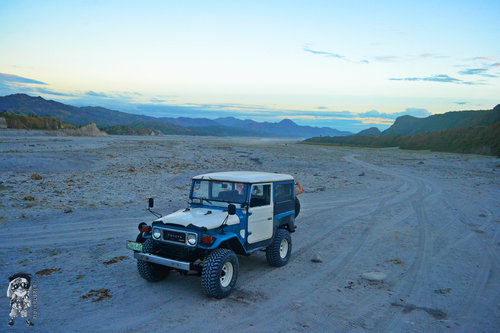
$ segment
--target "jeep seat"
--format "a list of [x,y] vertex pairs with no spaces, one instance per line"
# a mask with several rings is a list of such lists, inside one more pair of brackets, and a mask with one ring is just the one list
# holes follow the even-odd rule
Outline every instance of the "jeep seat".
[[228,191],[224,191],[219,193],[218,195],[218,199],[226,201],[235,202],[242,202],[243,198],[243,196],[239,194],[237,190],[232,190]]

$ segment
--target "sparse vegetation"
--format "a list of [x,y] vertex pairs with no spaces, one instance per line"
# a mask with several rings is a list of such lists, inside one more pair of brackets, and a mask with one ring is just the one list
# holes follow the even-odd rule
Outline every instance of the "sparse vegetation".
[[304,141],[305,143],[320,144],[330,144],[344,146],[354,146],[379,148],[388,147],[398,147],[402,149],[421,150],[429,150],[446,152],[465,153],[471,153],[500,156],[500,122],[487,126],[481,126],[466,128],[458,128],[454,129],[406,136],[400,135],[375,136],[367,135],[359,135],[340,137],[317,137],[308,139]]
[[7,126],[8,128],[19,129],[27,129],[50,130],[56,130],[64,128],[76,128],[73,125],[64,123],[58,119],[54,117],[39,117],[35,115],[15,114],[9,113],[5,111],[0,112],[0,117],[6,118]]

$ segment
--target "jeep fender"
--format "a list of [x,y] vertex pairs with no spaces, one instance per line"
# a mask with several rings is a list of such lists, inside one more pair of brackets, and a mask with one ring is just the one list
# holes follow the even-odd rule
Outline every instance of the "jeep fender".
[[276,225],[278,229],[279,228],[287,229],[292,234],[295,230],[295,225],[294,220],[295,220],[293,211],[290,212],[289,212],[277,215],[275,218],[277,221]]
[[238,237],[235,233],[229,232],[227,232],[223,235],[219,234],[215,236],[215,242],[210,246],[209,250],[213,250],[219,248],[225,248],[230,249],[237,253],[238,254],[245,254],[247,253]]

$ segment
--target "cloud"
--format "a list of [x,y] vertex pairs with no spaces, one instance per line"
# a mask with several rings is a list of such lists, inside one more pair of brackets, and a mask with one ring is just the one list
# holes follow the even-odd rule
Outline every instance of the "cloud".
[[[137,113],[137,105],[140,103],[151,103],[150,99],[155,97],[149,96],[145,97],[141,93],[132,91],[105,91],[107,92],[89,90],[83,92],[79,91],[74,93],[71,100],[71,104],[77,106],[98,106],[114,110],[118,110],[126,112]],[[156,101],[154,105],[162,105],[157,102]]]
[[321,110],[325,110],[329,108],[323,106],[319,106],[315,109]]
[[84,93],[85,95],[95,97],[108,98],[112,97],[104,93],[101,93],[92,91],[88,91]]
[[317,115],[319,116],[305,115],[284,115],[276,117],[281,119],[304,120],[313,121],[336,120],[347,120],[351,122],[355,121],[361,125],[373,124],[380,125],[387,125],[389,126],[393,124],[394,120],[392,119],[388,119],[372,117],[371,118],[357,117],[344,118],[340,117],[328,116],[323,116]]
[[389,117],[390,115],[391,114],[383,113],[378,112],[380,111],[375,110],[371,110],[363,113],[358,113],[358,116],[371,117],[381,117],[379,116]]
[[297,115],[295,116],[289,115],[285,116],[278,116],[277,118],[281,119],[304,120],[313,120],[317,121],[322,120],[342,120],[355,121],[362,125],[371,124],[382,125],[386,125],[390,126],[394,123],[394,119],[389,119],[373,117],[353,117],[347,118],[327,116],[313,116]]
[[480,56],[472,58],[472,60],[481,60],[494,61],[494,58],[490,56]]
[[458,74],[463,75],[475,75],[490,78],[494,78],[498,77],[500,73],[493,73],[495,74],[490,73],[491,70],[495,70],[500,66],[500,62],[492,62],[496,60],[489,56],[481,56],[477,57],[471,58],[465,60],[471,61],[475,61],[475,67],[471,67],[469,64],[455,65],[457,67],[461,67],[465,69],[459,71]]
[[431,114],[427,109],[419,108],[406,108],[406,110],[402,112],[390,113],[382,113],[376,110],[371,110],[367,112],[361,113],[358,114],[359,117],[376,118],[382,118],[395,120],[398,117],[405,115],[409,115],[417,117],[426,117],[431,115]]
[[267,112],[273,109],[259,105],[245,104],[233,103],[211,104],[189,103],[185,103],[180,105],[184,107],[190,107],[205,110],[215,110],[238,111],[242,110],[247,111],[254,111],[256,112],[265,111]]
[[107,93],[92,91],[94,90],[90,90],[86,92],[83,95],[94,97],[107,98],[116,98],[135,99],[133,98],[138,97],[142,96],[142,94],[135,91],[111,91]]
[[339,54],[325,51],[322,51],[314,50],[305,45],[303,48],[304,51],[317,55],[324,55],[328,57],[337,58],[341,59],[345,58],[344,56]]
[[393,119],[389,119],[373,117],[364,118],[362,117],[357,117],[352,119],[357,120],[359,121],[361,125],[380,125],[391,126],[394,122],[394,120]]
[[431,53],[424,53],[422,54],[418,57],[423,58],[433,58],[440,57],[435,54]]
[[468,69],[457,72],[460,74],[465,75],[473,75],[482,74],[488,71],[488,69],[484,68],[470,68]]
[[373,60],[380,62],[394,62],[401,59],[399,58],[401,57],[393,56],[377,56],[372,58],[375,59]]
[[352,118],[356,116],[357,115],[347,110],[343,111],[306,111],[304,110],[300,111],[290,110],[286,112],[297,114],[299,114],[305,116],[318,116],[322,117],[343,118]]
[[39,93],[40,94],[44,94],[56,96],[73,97],[77,96],[77,95],[69,93],[65,93],[53,91],[53,90],[40,87],[35,87],[37,88],[33,88],[33,92]]
[[168,101],[166,99],[158,98],[152,98],[148,100],[150,101],[148,102],[155,103],[160,103],[160,104]]
[[315,55],[325,56],[327,57],[339,59],[349,62],[353,63],[368,64],[370,63],[370,61],[365,59],[359,60],[354,59],[350,59],[347,57],[343,55],[336,53],[311,49],[307,43],[303,48],[304,51]]
[[419,55],[419,58],[424,59],[439,59],[450,58],[447,56],[445,56],[433,53],[424,53]]
[[46,85],[48,84],[37,80],[36,80],[15,75],[12,74],[0,73],[0,81],[2,81],[8,84],[9,82],[13,83],[30,84],[42,85]]
[[484,83],[479,81],[475,82],[468,81],[464,81],[456,78],[451,77],[445,74],[439,74],[441,75],[436,75],[428,77],[415,77],[393,78],[389,78],[389,80],[398,81],[426,81],[430,82],[451,83],[459,84],[472,85],[483,85]]
[[406,81],[423,81],[444,82],[452,82],[454,83],[462,81],[444,74],[440,74],[442,75],[435,75],[431,77],[416,77],[396,78],[389,78],[389,80]]
[[497,75],[492,74],[488,73],[489,70],[500,66],[500,63],[494,63],[492,64],[484,66],[486,67],[478,68],[469,68],[459,71],[458,73],[462,75],[477,75],[485,77],[491,77],[489,78],[497,77]]
[[404,57],[395,55],[383,56],[376,56],[372,58],[374,61],[379,62],[388,62],[409,61],[433,59],[441,59],[448,58],[450,57],[438,54],[426,52],[421,54],[417,56],[406,56]]
[[462,101],[460,102],[453,102],[458,105],[463,105],[468,104],[468,102]]
[[49,85],[44,82],[11,74],[0,73],[0,94],[9,95],[9,94],[22,93],[38,96],[39,95],[44,95],[64,97],[71,97],[76,95],[54,91],[45,87]]
[[431,115],[431,114],[427,109],[419,108],[406,108],[405,111],[397,113],[394,113],[394,115],[398,116],[407,115],[411,115],[417,117],[427,117]]
[[[304,51],[312,54],[325,56],[335,58],[354,63],[367,64],[373,62],[377,62],[390,63],[404,61],[412,61],[424,59],[438,59],[449,58],[449,56],[442,55],[434,53],[426,52],[419,55],[407,56],[389,55],[375,56],[367,57],[368,59],[361,59],[361,60],[353,58],[337,53],[332,52],[313,49],[308,45],[310,44],[305,44],[303,48]],[[487,57],[480,57],[485,58],[492,59]]]

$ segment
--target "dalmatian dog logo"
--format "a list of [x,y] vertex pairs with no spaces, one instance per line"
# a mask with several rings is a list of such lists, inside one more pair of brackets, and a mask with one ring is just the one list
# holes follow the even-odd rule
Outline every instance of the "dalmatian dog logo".
[[28,308],[31,307],[30,293],[31,289],[31,275],[24,273],[16,273],[8,278],[10,282],[8,286],[7,295],[10,300],[10,304],[11,310],[9,316],[10,316],[10,320],[7,325],[12,326],[14,323],[14,319],[20,315],[22,319],[23,318],[27,318],[25,323],[29,326],[33,326],[34,324],[29,318]]

